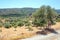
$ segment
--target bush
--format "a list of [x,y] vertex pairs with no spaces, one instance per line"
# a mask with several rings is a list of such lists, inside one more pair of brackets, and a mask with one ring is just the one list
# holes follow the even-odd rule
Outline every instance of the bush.
[[55,21],[60,22],[60,18],[56,18],[58,19]]
[[14,26],[15,30],[13,31],[16,31],[17,25]]
[[[0,28],[2,28],[3,24],[1,22],[0,24]],[[0,32],[2,32],[2,29],[0,29]]]
[[5,18],[5,22],[9,22],[10,19],[8,17],[6,20]]
[[20,21],[18,23],[17,21],[17,26],[23,26],[24,24],[24,22]]
[[10,22],[11,25],[14,26],[16,25],[16,22]]
[[3,25],[3,23],[0,23],[0,27],[4,26]]
[[30,24],[31,23],[26,23],[25,26],[29,26]]
[[25,20],[22,22],[27,23],[28,23],[28,20]]
[[38,27],[38,26],[43,27],[47,24],[46,20],[42,19],[37,19],[33,21],[32,24]]
[[30,24],[30,22],[26,20],[27,21],[24,21],[25,26],[29,26]]
[[11,26],[11,24],[7,22],[5,23],[4,24],[5,29],[6,28],[10,28]]

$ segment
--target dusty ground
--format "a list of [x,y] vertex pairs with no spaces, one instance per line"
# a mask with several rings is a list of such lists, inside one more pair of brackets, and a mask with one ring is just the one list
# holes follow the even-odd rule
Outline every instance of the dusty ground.
[[51,33],[47,35],[40,35],[40,34],[33,37],[28,38],[24,39],[21,40],[60,40],[60,30],[57,30],[58,34]]
[[54,25],[51,27],[57,30],[60,29],[60,22],[57,22],[56,25]]
[[[21,36],[21,35],[24,35],[24,36],[31,36],[36,33],[35,33],[37,30],[35,27],[33,28],[34,30],[32,31],[28,31],[25,27],[18,27],[16,28],[16,31],[14,31],[15,30],[15,28],[9,28],[10,29],[2,28],[2,32],[0,32],[0,39],[2,39],[2,40],[8,40],[9,38],[11,38],[16,36]],[[0,28],[1,29],[1,28]],[[7,38],[8,38],[8,39]]]
[[[0,32],[0,40],[11,40],[13,39],[9,39],[14,37],[17,38],[15,37],[19,38],[21,35],[25,35],[21,37],[24,37],[29,36],[27,37],[34,35],[36,31],[37,31],[39,30],[35,27],[31,28],[34,30],[32,31],[28,31],[24,26],[22,27],[17,27],[16,30],[18,31],[14,31],[15,29],[16,28],[12,28],[6,29],[7,28],[2,28],[2,32]],[[56,25],[53,25],[52,28],[56,29],[60,29],[60,22],[57,22]],[[0,27],[0,29],[1,29],[1,28]]]

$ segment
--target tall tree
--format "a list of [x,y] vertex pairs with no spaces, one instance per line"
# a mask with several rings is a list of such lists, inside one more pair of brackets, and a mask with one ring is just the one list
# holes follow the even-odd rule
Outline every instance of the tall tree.
[[57,13],[53,10],[55,9],[53,9],[49,6],[45,7],[47,8],[47,17],[48,21],[47,19],[48,23],[48,26],[52,27],[50,26],[53,24],[55,24],[55,19],[56,21]]
[[33,14],[34,21],[33,19],[33,24],[39,26],[43,26],[43,27],[48,25],[49,26],[52,24],[54,24],[56,17],[57,14],[56,13],[54,10],[55,9],[53,9],[49,6],[40,6],[42,7]]
[[47,16],[46,14],[47,10],[46,11],[46,6],[42,5],[44,6],[40,6],[42,7],[38,10],[37,11],[37,12],[33,14],[34,20],[33,19],[33,24],[37,26],[45,26],[47,22],[46,20]]

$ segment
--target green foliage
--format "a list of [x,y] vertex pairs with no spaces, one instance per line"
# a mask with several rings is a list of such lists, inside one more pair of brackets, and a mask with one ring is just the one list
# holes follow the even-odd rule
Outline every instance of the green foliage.
[[50,20],[51,24],[55,24],[55,19],[56,21],[57,14],[54,9],[53,9],[49,6],[47,6],[47,18],[49,22]]
[[26,23],[25,26],[29,26],[30,24],[31,23]]
[[4,26],[3,25],[3,23],[0,23],[0,27]]
[[37,26],[43,26],[47,23],[46,18],[46,8],[47,7],[43,6],[34,14],[33,15],[34,19],[33,24]]
[[[39,9],[40,8],[10,8],[6,9],[0,9],[0,17],[5,17],[3,18],[8,17],[19,17],[23,18],[31,16],[32,13]],[[56,12],[60,13],[60,10],[56,10]],[[8,12],[8,10],[9,10],[9,11]]]
[[34,19],[33,22],[34,25],[39,26],[44,26],[42,27],[46,26],[49,21],[52,23],[50,24],[55,24],[55,22],[57,15],[55,11],[54,12],[54,8],[53,10],[50,6],[41,6],[41,8],[32,15]]
[[11,25],[14,26],[16,25],[16,22],[10,22]]
[[2,21],[0,19],[0,27],[4,26],[3,25]]
[[38,18],[38,20],[34,20],[33,24],[37,26],[42,26],[40,27],[45,26],[46,26],[47,21],[43,19],[39,20]]
[[31,23],[27,20],[24,21],[25,26],[29,26],[30,24]]
[[17,28],[17,25],[14,25],[14,28]]
[[56,18],[58,19],[55,21],[60,22],[60,18]]
[[24,22],[20,21],[18,22],[17,23],[18,26],[23,26],[24,24]]
[[[35,9],[35,8],[20,8],[20,9],[2,9],[2,10],[0,10],[1,12],[0,13],[1,13],[0,16],[2,19],[5,19],[5,23],[2,23],[0,19],[0,27],[2,27],[3,25],[4,24],[4,26],[5,28],[9,28],[12,26],[13,27],[16,28],[17,26],[22,26],[25,25],[25,26],[31,26],[31,23],[29,21],[31,21],[29,17],[31,17],[31,14],[32,14],[32,19],[33,19],[32,23],[34,23],[32,24],[33,26],[36,25],[36,26],[41,26],[42,27],[46,26],[49,20],[52,24],[55,24],[55,21],[60,21],[60,15],[57,17],[57,20],[56,20],[56,16],[58,15],[56,14],[55,10],[49,6],[45,6],[43,5],[43,6],[41,6],[41,8],[39,8],[39,9],[37,8]],[[34,14],[32,14],[34,12]],[[35,24],[33,25],[33,24]],[[37,10],[38,9],[38,10]],[[9,11],[8,10],[9,10]],[[37,11],[36,11],[37,10]],[[36,11],[36,12],[35,11]]]
[[[7,9],[0,9],[0,16],[5,17],[22,17],[23,18],[32,14],[32,12],[33,12],[37,9],[31,8],[9,8]],[[9,11],[8,12],[8,10],[9,10]]]
[[11,26],[11,24],[7,22],[5,23],[4,24],[5,29],[6,28],[10,28]]
[[59,13],[56,19],[57,22],[60,22],[60,15]]

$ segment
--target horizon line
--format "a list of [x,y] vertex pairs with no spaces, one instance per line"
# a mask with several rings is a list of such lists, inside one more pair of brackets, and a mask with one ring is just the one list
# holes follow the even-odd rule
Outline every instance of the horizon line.
[[[16,8],[40,8],[40,7],[5,7],[5,8],[0,8],[0,9],[11,9],[13,8],[16,9]],[[54,9],[58,9],[58,8],[54,8]],[[60,8],[59,8],[60,9]]]

